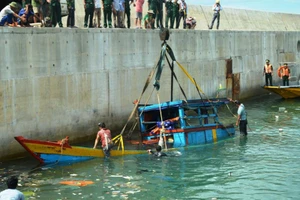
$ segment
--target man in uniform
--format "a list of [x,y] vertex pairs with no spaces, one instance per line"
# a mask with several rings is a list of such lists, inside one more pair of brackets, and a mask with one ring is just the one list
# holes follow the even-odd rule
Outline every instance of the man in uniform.
[[266,59],[266,64],[265,64],[263,73],[265,76],[265,86],[268,86],[268,82],[270,82],[270,86],[272,86],[272,82],[273,68],[271,64],[270,65],[270,60]]
[[112,28],[112,6],[113,8],[112,4],[112,0],[102,0],[102,4],[104,8],[103,7],[104,11],[104,24],[103,22],[104,28],[108,28],[107,27],[108,24],[109,28]]
[[165,4],[166,14],[165,27],[168,28],[168,24],[170,20],[170,27],[172,23],[172,17],[173,17],[172,13],[173,3],[172,5],[172,0],[167,0]]
[[[95,7],[94,0],[84,0],[85,15],[84,20],[84,26],[86,29],[88,25],[89,28],[93,28],[93,21],[94,11]],[[89,21],[89,26],[88,23],[88,19]]]
[[157,0],[157,10],[156,14],[157,12],[156,21],[157,28],[162,28],[164,27],[163,25],[163,21],[162,23],[163,19],[163,0]]
[[73,28],[75,24],[75,0],[67,0],[68,13],[67,22],[67,27],[69,27]]
[[125,15],[127,18],[127,28],[129,29],[131,25],[130,22],[130,6],[132,3],[132,1],[130,0],[125,0],[125,13],[123,17],[123,25],[125,25]]
[[63,25],[61,19],[61,7],[60,0],[51,0],[50,7],[51,5],[51,17],[52,27],[56,27],[57,22],[59,26],[59,27],[63,27]]
[[176,18],[175,28],[177,28],[176,26],[178,22],[179,14],[179,7],[178,0],[174,0],[173,4],[172,5],[172,15],[170,28],[173,29],[175,20]]

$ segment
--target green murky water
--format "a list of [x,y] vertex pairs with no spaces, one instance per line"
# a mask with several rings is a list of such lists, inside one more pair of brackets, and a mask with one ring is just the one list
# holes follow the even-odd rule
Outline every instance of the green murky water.
[[[0,163],[0,190],[5,189],[7,185],[2,181],[11,174],[22,174],[19,189],[26,194],[27,199],[41,199],[45,200],[70,199],[155,199],[163,200],[172,199],[277,199],[300,199],[300,135],[299,130],[300,100],[284,100],[274,95],[266,95],[261,97],[249,100],[244,102],[248,113],[249,129],[249,134],[247,138],[240,137],[239,134],[234,138],[212,144],[179,149],[181,156],[167,157],[158,159],[148,155],[129,156],[112,158],[108,160],[98,159],[66,166],[51,166],[34,169],[37,162],[29,158],[4,163]],[[59,184],[67,180],[88,180],[95,183],[85,186],[71,186]],[[234,118],[229,117],[227,120],[234,122]],[[231,107],[234,113],[237,111]]]

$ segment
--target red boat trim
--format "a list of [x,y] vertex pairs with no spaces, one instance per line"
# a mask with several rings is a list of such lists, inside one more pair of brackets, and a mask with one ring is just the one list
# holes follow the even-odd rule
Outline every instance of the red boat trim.
[[[165,130],[165,133],[182,133],[182,132],[186,133],[200,131],[216,129],[220,128],[223,129],[230,128],[234,127],[232,125],[224,127],[226,126],[222,125],[219,125],[217,126],[201,127],[193,128],[179,129]],[[153,136],[149,133],[145,133],[145,134],[142,135],[144,136]]]
[[21,136],[18,136],[14,137],[23,147],[25,149],[36,159],[41,163],[43,164],[44,162],[41,158],[27,147],[24,143],[24,141],[32,143],[30,140],[28,140]]

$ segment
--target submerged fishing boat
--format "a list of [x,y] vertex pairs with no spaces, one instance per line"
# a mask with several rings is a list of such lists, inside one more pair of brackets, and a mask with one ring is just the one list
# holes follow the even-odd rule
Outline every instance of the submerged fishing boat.
[[[163,138],[165,145],[171,148],[181,147],[189,145],[194,145],[217,142],[219,140],[234,136],[235,130],[233,124],[225,125],[220,122],[218,117],[217,108],[222,105],[229,103],[229,99],[217,99],[206,100],[202,99],[186,100],[180,100],[145,106],[140,105],[138,109],[139,117],[139,123],[144,144],[158,143],[161,136]],[[163,118],[163,122],[160,119],[161,115]],[[162,128],[164,132],[161,134]],[[164,130],[162,126],[162,122],[164,127]]]
[[[62,162],[70,162],[68,163],[90,160],[96,158],[104,157],[103,149],[96,149],[85,147],[76,146],[72,146],[66,141],[43,141],[39,140],[27,139],[21,136],[18,136],[14,138],[37,160],[42,164],[48,164]],[[148,153],[144,150],[111,150],[111,156],[121,156],[125,155],[144,154]]]
[[283,98],[287,99],[294,98],[299,98],[300,96],[300,85],[292,85],[290,86],[264,86],[264,90],[265,89],[269,91],[270,91],[279,95]]

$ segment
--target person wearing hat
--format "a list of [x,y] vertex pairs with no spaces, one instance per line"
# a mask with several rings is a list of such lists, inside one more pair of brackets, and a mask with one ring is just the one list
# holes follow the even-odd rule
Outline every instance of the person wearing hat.
[[13,24],[14,22],[14,17],[21,20],[23,22],[27,21],[26,20],[26,19],[22,17],[17,14],[19,9],[17,8],[19,7],[17,3],[15,2],[11,2],[11,3],[2,9],[0,13],[0,26],[9,25]]
[[156,28],[154,27],[155,23],[154,25],[155,21],[157,12],[157,0],[148,0],[148,11],[149,9],[148,13],[148,15],[150,10],[152,11],[151,15],[152,14],[153,23],[151,19],[151,27],[152,29]]
[[236,126],[239,126],[240,134],[246,136],[247,136],[247,116],[246,112],[245,107],[241,102],[237,100],[233,100],[229,98],[228,100],[229,100],[235,104],[237,107],[238,105],[237,115],[238,115],[237,117]]
[[95,140],[94,147],[92,148],[96,149],[98,143],[101,139],[102,147],[105,156],[107,159],[110,155],[110,151],[113,146],[112,144],[111,137],[111,132],[110,130],[106,128],[106,126],[104,122],[102,122],[98,124],[99,130],[97,134],[97,136]]
[[155,20],[153,17],[154,13],[153,10],[149,10],[145,16],[143,20],[144,21],[145,29],[152,29],[150,28],[154,29],[153,28]]
[[[268,85],[272,86],[272,82],[273,68],[271,64],[270,65],[270,60],[266,59],[266,64],[264,65],[264,69],[263,73],[265,77],[265,86],[270,86]],[[269,83],[271,84],[268,84]]]
[[220,0],[216,0],[215,4],[214,4],[212,9],[214,13],[213,16],[211,24],[209,27],[209,29],[212,29],[215,21],[217,18],[217,27],[215,28],[219,29],[220,19],[220,12],[222,9],[221,5],[220,4]]
[[278,73],[280,76],[280,77],[283,81],[283,86],[289,86],[290,72],[290,70],[287,63],[284,63],[284,65],[280,67],[279,66]]
[[18,185],[18,178],[15,176],[10,176],[12,177],[8,178],[6,182],[7,184],[8,189],[6,189],[1,192],[0,193],[0,199],[6,200],[13,199],[20,200],[24,200],[25,198],[24,194],[18,190],[16,189]]

